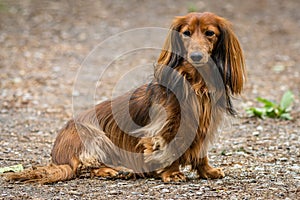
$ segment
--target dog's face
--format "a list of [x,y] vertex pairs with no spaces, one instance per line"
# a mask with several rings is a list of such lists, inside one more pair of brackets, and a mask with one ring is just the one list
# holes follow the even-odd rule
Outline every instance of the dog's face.
[[207,63],[217,42],[220,35],[220,31],[217,25],[216,19],[211,17],[207,14],[197,13],[192,13],[182,18],[178,18],[178,19],[182,25],[178,31],[183,42],[184,47],[186,51],[186,57],[187,61],[196,67],[196,66]]
[[[187,63],[192,65],[193,67],[198,68],[207,64],[212,60],[217,67],[221,77],[225,89],[233,94],[239,94],[242,90],[244,81],[246,76],[245,71],[245,63],[243,53],[238,40],[231,27],[231,23],[225,19],[212,13],[206,12],[204,13],[190,13],[184,16],[176,17],[173,21],[170,31],[158,60],[158,64],[155,69],[155,76],[159,77],[162,71],[165,66],[178,70],[182,67],[186,69],[187,67]],[[195,77],[192,74],[191,76],[195,81]]]

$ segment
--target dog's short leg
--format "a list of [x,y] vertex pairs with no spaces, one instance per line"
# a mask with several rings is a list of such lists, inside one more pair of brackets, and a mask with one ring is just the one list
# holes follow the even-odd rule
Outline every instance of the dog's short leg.
[[225,175],[222,169],[220,168],[213,168],[213,167],[209,165],[208,159],[207,155],[206,157],[202,158],[199,165],[195,167],[198,173],[200,178],[208,179],[208,178],[212,179],[216,179],[225,177]]
[[175,161],[172,165],[164,169],[162,173],[161,172],[161,177],[164,182],[178,182],[185,181],[186,179],[185,175],[181,172],[180,173],[179,166],[179,162],[177,161]]

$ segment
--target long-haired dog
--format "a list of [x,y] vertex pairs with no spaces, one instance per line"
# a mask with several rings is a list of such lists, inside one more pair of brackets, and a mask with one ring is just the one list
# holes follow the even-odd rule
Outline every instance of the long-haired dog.
[[213,141],[215,133],[224,113],[235,114],[231,101],[231,97],[241,93],[245,79],[245,63],[241,47],[228,21],[212,13],[191,13],[185,16],[176,17],[173,22],[162,51],[155,66],[153,80],[149,83],[110,101],[106,101],[97,105],[92,109],[82,113],[74,119],[69,121],[59,133],[52,149],[52,164],[18,173],[9,173],[5,179],[32,182],[49,183],[72,179],[87,171],[93,176],[108,177],[119,177],[132,175],[144,177],[161,177],[164,182],[186,180],[185,175],[180,171],[180,167],[191,166],[191,170],[196,171],[200,178],[223,178],[225,173],[219,168],[213,168],[209,163],[207,153],[209,144]]

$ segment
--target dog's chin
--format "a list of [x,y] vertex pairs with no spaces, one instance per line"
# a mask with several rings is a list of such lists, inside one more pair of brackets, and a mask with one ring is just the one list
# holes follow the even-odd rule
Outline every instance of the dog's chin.
[[190,61],[189,62],[196,68],[197,68],[205,66],[208,64],[208,60],[206,61],[202,61],[202,60],[198,62]]

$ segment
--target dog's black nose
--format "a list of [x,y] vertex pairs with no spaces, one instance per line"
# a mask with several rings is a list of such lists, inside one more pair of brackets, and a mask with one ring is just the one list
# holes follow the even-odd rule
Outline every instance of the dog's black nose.
[[203,54],[200,52],[195,52],[191,53],[190,57],[194,62],[198,62],[203,58]]

